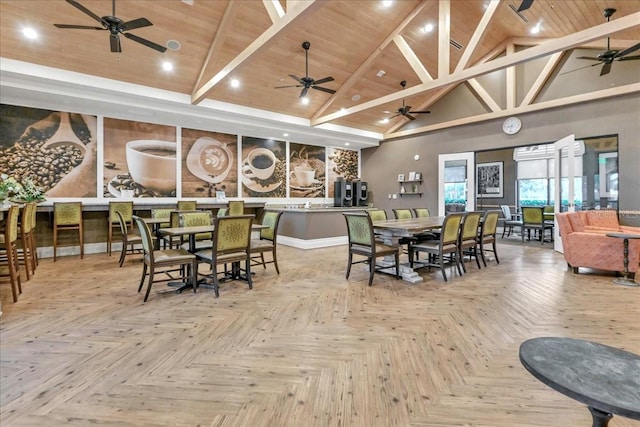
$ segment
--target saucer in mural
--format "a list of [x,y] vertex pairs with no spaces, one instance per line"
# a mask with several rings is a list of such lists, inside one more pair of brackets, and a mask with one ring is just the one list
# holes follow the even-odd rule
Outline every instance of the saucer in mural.
[[241,170],[241,176],[242,182],[246,187],[252,191],[261,193],[268,192],[272,191],[278,188],[282,183],[279,181],[267,184],[262,184],[263,180],[258,179],[247,176],[247,173],[252,174],[248,164],[245,159],[244,165]]

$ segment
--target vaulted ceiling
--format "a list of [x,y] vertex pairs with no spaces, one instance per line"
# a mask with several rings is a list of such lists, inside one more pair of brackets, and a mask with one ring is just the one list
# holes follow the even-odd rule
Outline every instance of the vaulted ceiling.
[[[194,105],[208,99],[308,119],[311,126],[327,123],[375,132],[390,138],[530,111],[640,91],[640,61],[614,61],[610,74],[600,77],[601,65],[595,61],[575,58],[595,55],[606,50],[608,35],[612,48],[622,51],[637,45],[640,40],[640,0],[534,0],[530,8],[517,14],[521,0],[408,0],[384,1],[200,0],[166,0],[160,1],[116,0],[116,16],[126,22],[144,16],[154,25],[131,30],[134,35],[171,48],[163,53],[121,36],[122,53],[110,53],[109,32],[58,28],[52,24],[101,25],[77,7],[62,0],[0,0],[1,57],[187,94]],[[596,91],[585,94],[563,94],[560,98],[540,100],[548,82],[561,76],[569,81],[589,79],[598,82]],[[330,76],[335,80],[321,84],[335,93],[309,89],[307,106],[299,102],[301,87],[275,88],[299,84],[289,75],[306,76],[304,41],[310,42],[308,72],[314,80]],[[483,108],[465,113],[439,112],[443,100],[463,87]],[[77,0],[84,7],[99,17],[112,15],[111,0]],[[392,118],[404,102],[415,110],[433,110],[414,122],[403,116]],[[526,82],[515,74],[522,63],[534,63],[537,77]],[[20,31],[27,25],[39,32],[39,39],[26,41]],[[500,90],[491,89],[487,76],[501,72]],[[605,23],[604,8],[617,8],[609,23]],[[170,61],[174,67],[171,72],[162,71],[162,61]],[[231,79],[240,81],[240,87],[232,88]],[[424,31],[426,24],[433,24],[433,32]],[[534,35],[530,31],[538,24],[539,32]],[[626,56],[640,55],[640,50]],[[399,82],[407,81],[405,90]]]

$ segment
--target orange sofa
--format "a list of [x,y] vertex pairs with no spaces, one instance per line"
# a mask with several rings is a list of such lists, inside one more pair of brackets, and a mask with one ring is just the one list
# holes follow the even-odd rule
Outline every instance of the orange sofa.
[[[624,272],[623,255],[623,239],[605,236],[609,232],[620,232],[640,235],[640,227],[621,226],[618,221],[617,212],[613,210],[594,210],[555,214],[557,221],[562,241],[565,259],[575,274],[580,267],[591,268],[595,269],[620,272]],[[633,272],[639,271],[640,257],[640,239],[629,239],[628,271]],[[637,282],[639,277],[635,277]]]

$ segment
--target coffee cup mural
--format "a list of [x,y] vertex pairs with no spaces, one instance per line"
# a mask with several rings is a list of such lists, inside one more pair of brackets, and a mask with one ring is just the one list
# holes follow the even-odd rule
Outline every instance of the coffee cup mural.
[[297,166],[291,173],[291,177],[292,181],[296,181],[298,185],[304,187],[309,186],[313,184],[315,180],[315,175],[316,171],[312,168],[307,166]]
[[263,180],[269,179],[273,174],[275,169],[276,163],[278,160],[275,155],[271,150],[264,148],[255,148],[248,153],[245,163],[248,165],[249,170],[245,172],[245,175],[250,178],[254,177]]
[[149,189],[163,193],[168,193],[176,190],[176,143],[167,141],[157,140],[133,140],[126,143],[126,157],[128,169],[131,176],[135,182]]

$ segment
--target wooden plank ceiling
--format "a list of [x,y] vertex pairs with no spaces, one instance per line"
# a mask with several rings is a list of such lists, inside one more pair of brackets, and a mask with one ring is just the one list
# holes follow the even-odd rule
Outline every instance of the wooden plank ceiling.
[[[405,100],[414,110],[426,109],[459,84],[492,71],[578,47],[592,48],[591,57],[605,50],[607,35],[611,35],[612,48],[625,49],[640,41],[640,2],[635,0],[535,0],[531,8],[518,15],[515,11],[521,0],[459,0],[396,0],[387,6],[379,0],[355,1],[183,0],[146,1],[116,0],[116,15],[125,22],[145,16],[154,26],[132,30],[133,34],[165,46],[171,40],[179,41],[181,48],[160,53],[122,36],[122,53],[110,53],[108,32],[57,28],[51,24],[97,25],[95,20],[63,0],[0,0],[1,57],[8,58],[192,95],[193,103],[209,99],[310,119],[312,125],[328,123],[383,133],[387,137],[397,136],[408,120],[401,116],[383,124],[382,119],[392,117]],[[288,74],[304,77],[305,73],[304,41],[310,41],[308,74],[317,80],[331,75],[335,80],[321,85],[337,92],[333,95],[317,90],[309,90],[309,105],[303,105],[299,100],[300,88],[274,88],[297,83]],[[99,16],[112,15],[112,2],[107,0],[77,0],[80,4]],[[41,34],[37,40],[27,42],[20,33],[23,26],[31,26]],[[485,118],[509,114],[516,106],[509,100],[506,107]],[[618,9],[607,25],[603,12],[606,7]],[[175,70],[166,73],[161,66],[162,61],[172,61]],[[492,105],[476,80],[471,86]],[[539,22],[541,31],[535,36],[529,32]],[[240,88],[230,87],[232,78],[241,81]],[[422,31],[426,23],[435,26],[432,32]],[[414,126],[413,133],[431,128]],[[637,91],[637,84],[621,92]],[[515,49],[538,44],[537,49]],[[399,84],[403,80],[408,83],[404,92]],[[593,67],[593,75],[597,77],[600,67]],[[595,62],[583,60],[586,66]],[[376,76],[382,69],[384,77]]]

